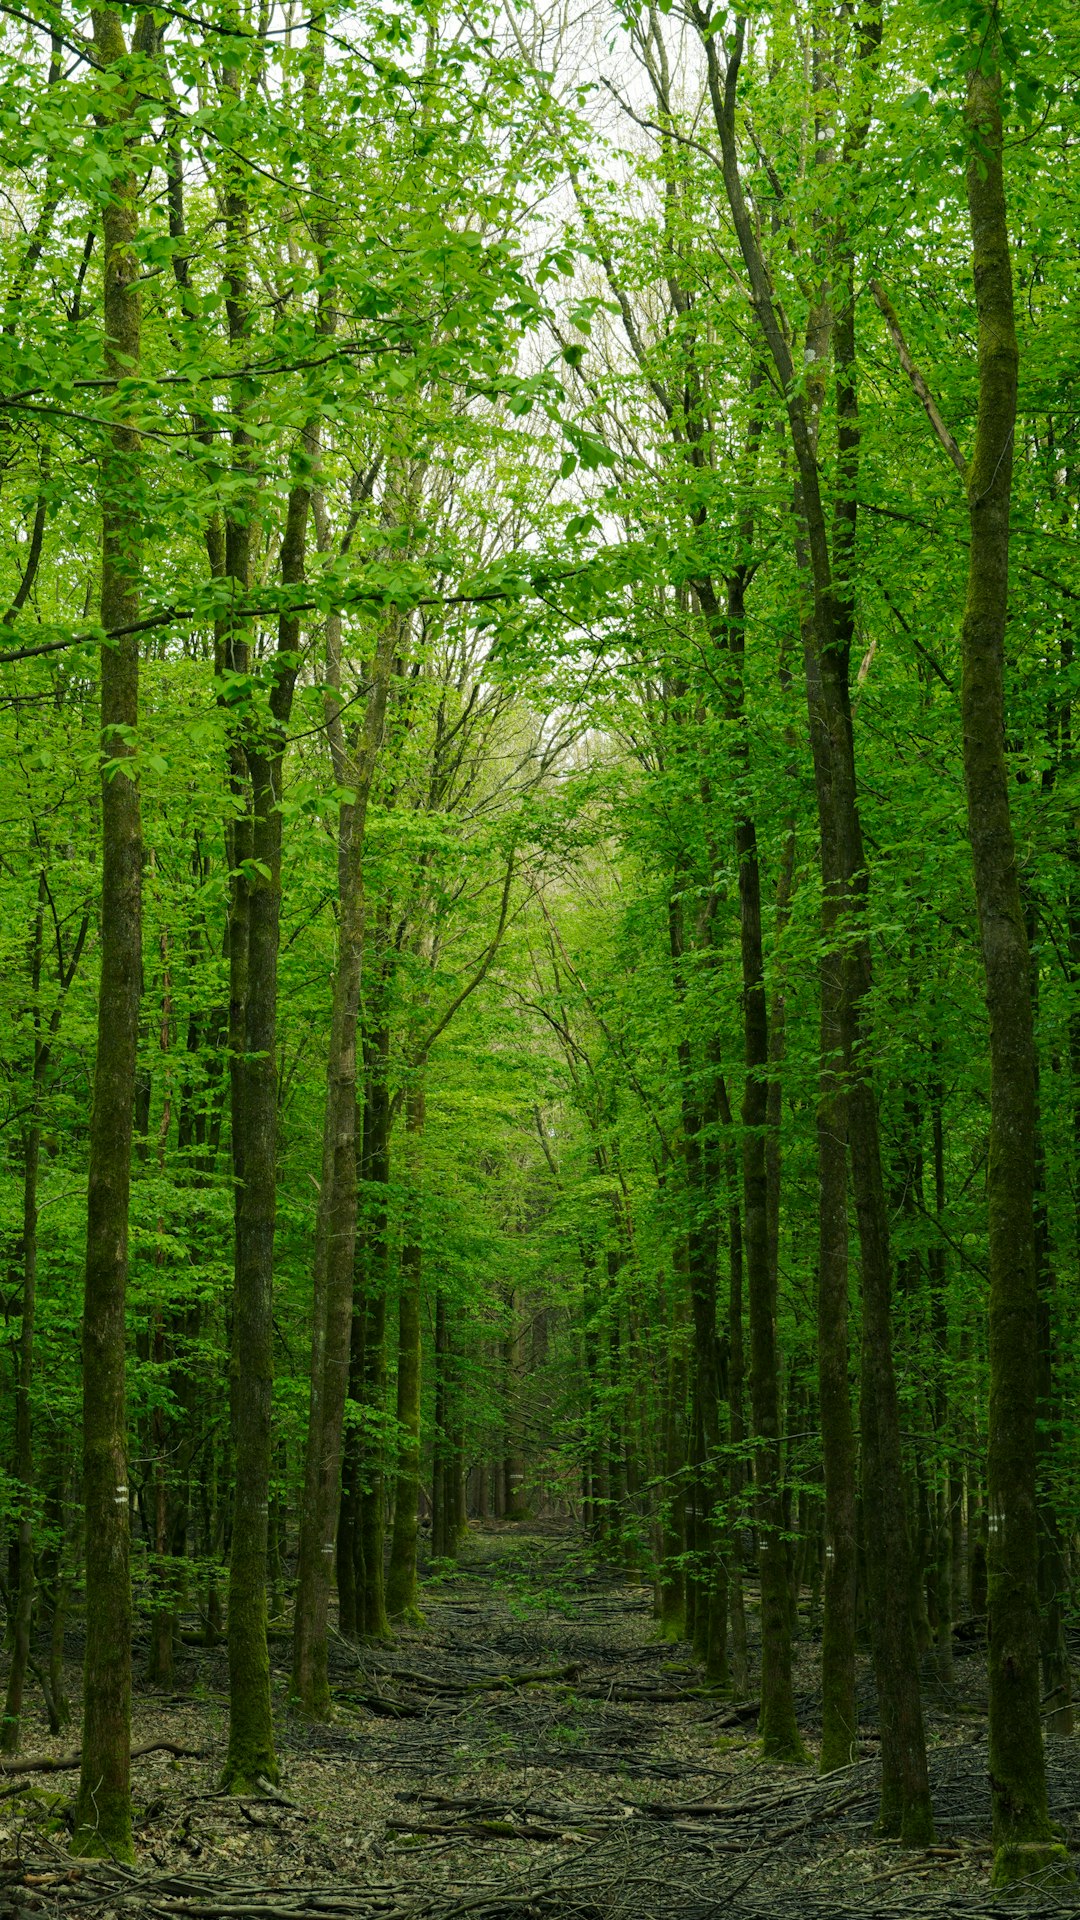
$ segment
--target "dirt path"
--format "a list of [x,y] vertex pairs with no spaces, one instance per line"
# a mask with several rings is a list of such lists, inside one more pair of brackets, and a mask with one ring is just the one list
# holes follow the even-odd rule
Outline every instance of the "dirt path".
[[[340,1711],[331,1727],[307,1727],[285,1714],[285,1644],[278,1644],[282,1794],[238,1802],[215,1790],[225,1746],[224,1657],[197,1651],[186,1656],[186,1690],[168,1698],[138,1697],[134,1738],[198,1749],[197,1759],[152,1752],[135,1762],[139,1869],[72,1868],[57,1821],[71,1785],[51,1778],[0,1805],[0,1920],[28,1912],[101,1915],[103,1920],[445,1920],[471,1915],[522,1920],[796,1920],[796,1916],[936,1915],[1080,1912],[1080,1896],[1059,1885],[999,1904],[987,1894],[989,1796],[977,1670],[965,1662],[958,1693],[931,1713],[938,1849],[913,1855],[872,1842],[877,1780],[870,1723],[862,1759],[823,1783],[806,1770],[765,1768],[755,1747],[753,1714],[704,1694],[687,1650],[656,1643],[648,1590],[590,1568],[572,1541],[508,1530],[475,1539],[458,1574],[425,1592],[425,1626],[402,1631],[392,1649],[334,1648],[332,1671]],[[1080,1767],[1073,1742],[1050,1748],[1054,1807],[1071,1844],[1080,1845]],[[804,1648],[806,1733],[813,1742],[813,1646]]]

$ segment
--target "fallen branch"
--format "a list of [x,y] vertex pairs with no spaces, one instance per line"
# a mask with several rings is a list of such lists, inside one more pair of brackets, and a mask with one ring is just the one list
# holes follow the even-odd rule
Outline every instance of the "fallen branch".
[[467,1695],[480,1692],[513,1690],[520,1687],[553,1684],[573,1684],[580,1678],[581,1668],[577,1663],[558,1668],[489,1674],[463,1680],[441,1678],[408,1669],[379,1669],[381,1677],[432,1695]]
[[367,1708],[377,1716],[398,1719],[423,1717],[425,1709],[421,1704],[408,1701],[396,1701],[379,1693],[347,1688],[335,1696],[349,1703],[356,1703]]
[[[10,1774],[43,1773],[77,1770],[81,1765],[81,1750],[74,1753],[59,1757],[38,1756],[25,1759],[3,1760],[0,1764],[0,1778]],[[203,1750],[190,1748],[169,1740],[157,1740],[131,1748],[131,1758],[135,1759],[157,1751],[166,1751],[178,1757],[203,1758]]]
[[544,1827],[533,1824],[519,1824],[507,1819],[478,1819],[454,1822],[422,1821],[410,1821],[392,1817],[386,1823],[388,1831],[410,1834],[422,1834],[443,1837],[495,1838],[500,1839],[511,1838],[547,1842],[563,1842],[577,1835],[561,1829]]

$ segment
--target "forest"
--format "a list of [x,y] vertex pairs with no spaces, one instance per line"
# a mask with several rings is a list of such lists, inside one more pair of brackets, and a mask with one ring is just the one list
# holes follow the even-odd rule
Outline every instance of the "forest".
[[412,1920],[1057,1912],[1080,1907],[1069,1858],[1080,1846],[1072,1665],[1080,1649],[1080,683],[1073,628],[1080,591],[1080,16],[1053,0],[190,0],[190,5],[0,0],[0,1686],[0,1913]]

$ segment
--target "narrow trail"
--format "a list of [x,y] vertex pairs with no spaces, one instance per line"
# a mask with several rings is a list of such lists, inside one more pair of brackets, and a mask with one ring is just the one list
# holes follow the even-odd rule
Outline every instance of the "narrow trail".
[[[989,1799],[984,1731],[977,1709],[981,1662],[963,1661],[957,1693],[930,1714],[938,1847],[914,1854],[872,1841],[878,1777],[870,1723],[864,1758],[822,1782],[808,1770],[764,1766],[756,1747],[751,1706],[706,1695],[687,1649],[655,1641],[649,1590],[594,1567],[568,1538],[505,1529],[473,1538],[458,1573],[424,1590],[425,1624],[402,1630],[392,1647],[356,1649],[336,1641],[331,1670],[339,1710],[331,1726],[306,1726],[285,1713],[286,1642],[275,1641],[283,1783],[279,1793],[241,1801],[216,1792],[225,1739],[223,1655],[191,1650],[182,1693],[137,1697],[134,1738],[197,1749],[197,1758],[150,1752],[134,1762],[140,1867],[72,1864],[62,1833],[42,1830],[65,1796],[53,1781],[0,1807],[0,1920],[30,1912],[141,1920],[449,1920],[471,1915],[522,1920],[706,1920],[796,1920],[797,1916],[1057,1914],[1080,1910],[1080,1894],[1058,1884],[998,1899],[987,1892]],[[1080,1767],[1074,1742],[1055,1742],[1047,1750],[1054,1810],[1072,1847],[1080,1847]],[[813,1646],[804,1648],[806,1736],[813,1741]]]

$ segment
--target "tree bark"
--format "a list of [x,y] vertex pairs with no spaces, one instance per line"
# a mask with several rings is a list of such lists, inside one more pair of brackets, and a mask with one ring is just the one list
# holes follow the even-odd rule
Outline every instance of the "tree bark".
[[1028,946],[1011,823],[1005,745],[1003,654],[1009,595],[1009,530],[1018,361],[1003,165],[999,23],[995,11],[981,8],[972,42],[966,104],[969,151],[966,180],[978,325],[978,405],[975,441],[967,481],[970,534],[968,578],[962,635],[962,705],[964,774],[990,1032],[991,1102],[989,1169],[989,1355],[988,1516],[989,1764],[993,1798],[994,1880],[999,1885],[1042,1868],[1065,1851],[1054,1843],[1048,1814],[1039,1703],[1036,1466],[1037,1332],[1034,1208],[1036,1079]]
[[[793,1690],[788,1568],[781,1499],[780,1404],[776,1269],[770,1258],[768,1154],[769,1128],[769,1023],[764,968],[760,875],[755,821],[742,797],[737,803],[734,834],[738,876],[745,1079],[742,1106],[743,1251],[749,1312],[751,1402],[761,1597],[762,1665],[759,1731],[766,1757],[796,1763],[806,1757],[796,1721]],[[726,581],[726,605],[722,610],[710,582],[698,587],[712,633],[726,650],[728,671],[727,709],[734,726],[732,745],[734,784],[745,794],[750,755],[745,726],[744,673],[747,554]],[[752,533],[752,521],[741,529],[747,547]]]
[[[726,1618],[727,1609],[726,1568],[721,1565],[721,1539],[725,1515],[720,1486],[720,1390],[717,1321],[717,1193],[706,1175],[703,1104],[689,1039],[680,1036],[677,1048],[687,1206],[686,1262],[693,1335],[689,1468],[693,1514],[694,1554],[688,1590],[688,1623],[697,1656],[704,1661],[708,1678],[718,1685],[727,1681]],[[669,945],[676,996],[681,1003],[685,995],[684,875],[676,871],[669,899]]]
[[[503,1489],[503,1517],[510,1522],[525,1520],[529,1512],[525,1481],[524,1446],[523,1440],[524,1414],[522,1399],[525,1368],[524,1339],[521,1318],[521,1302],[517,1291],[511,1287],[507,1295],[508,1327],[502,1343],[505,1401],[505,1446],[502,1467]],[[611,1454],[604,1447],[605,1483],[610,1487],[606,1472]],[[605,1527],[610,1527],[610,1505]],[[596,1350],[599,1357],[599,1341],[597,1336]]]
[[451,1457],[449,1426],[449,1334],[445,1293],[441,1286],[435,1293],[435,1395],[433,1440],[431,1552],[434,1560],[444,1559],[450,1556],[452,1534],[449,1514],[451,1495],[449,1476]]
[[391,1619],[418,1616],[417,1556],[420,1462],[422,1228],[419,1182],[421,1144],[424,1122],[424,1091],[421,1083],[409,1091],[406,1105],[409,1163],[414,1182],[401,1257],[397,1398],[398,1452],[393,1527],[386,1596],[387,1611]]
[[388,1069],[390,1034],[384,1018],[366,1049],[368,1088],[365,1110],[365,1152],[369,1183],[365,1191],[365,1289],[367,1298],[364,1337],[363,1403],[366,1421],[362,1442],[362,1471],[359,1524],[363,1579],[357,1602],[358,1624],[366,1639],[385,1640],[390,1634],[385,1595],[385,1485],[383,1424],[386,1408],[387,1382],[386,1353],[386,1293],[388,1277],[387,1208],[390,1173],[390,1123]]
[[[236,1255],[231,1356],[235,1491],[229,1574],[228,1636],[230,1701],[229,1740],[222,1784],[234,1792],[248,1791],[260,1778],[277,1782],[266,1631],[267,1609],[266,1573],[271,1456],[273,1274],[277,1172],[277,980],[281,907],[282,789],[286,736],[299,655],[300,617],[284,610],[279,617],[276,655],[270,661],[269,717],[264,734],[246,747],[252,794],[252,882],[249,895],[244,1050],[239,1072],[239,1121],[242,1132],[242,1182]],[[304,580],[310,487],[299,483],[289,493],[280,568],[286,588]]]
[[317,1232],[308,1429],[294,1624],[292,1688],[299,1710],[313,1720],[327,1718],[331,1707],[327,1669],[328,1615],[335,1537],[338,1524],[341,1456],[352,1325],[357,1213],[357,1041],[366,912],[363,859],[368,805],[383,736],[390,675],[400,630],[396,617],[386,617],[380,627],[359,748],[355,757],[348,822],[340,831],[344,840],[337,957],[332,1003],[325,1106],[323,1172]]
[[[836,578],[817,455],[818,423],[824,388],[824,364],[832,332],[827,294],[811,310],[807,328],[805,379],[797,372],[739,170],[735,117],[738,79],[746,42],[746,21],[738,19],[726,68],[704,13],[694,11],[707,59],[709,88],[721,149],[724,184],[757,318],[782,389],[797,474],[797,516],[804,530],[812,599],[803,616],[804,666],[821,840],[823,886],[837,916],[856,912],[862,921],[848,957],[850,1056],[849,1133],[863,1267],[863,1374],[878,1396],[863,1418],[864,1453],[869,1447],[872,1473],[888,1504],[888,1523],[880,1509],[867,1502],[869,1563],[892,1624],[897,1593],[908,1593],[908,1560],[897,1403],[891,1351],[889,1242],[874,1090],[859,1045],[859,1020],[871,983],[870,950],[865,926],[866,872],[861,839],[848,688],[848,658],[854,618],[852,570],[857,494],[849,482],[857,468],[858,442],[853,353],[838,337],[838,449],[842,478],[836,503]],[[917,1668],[907,1606],[887,1639],[884,1610],[874,1608],[875,1661],[882,1700],[883,1759],[880,1830],[923,1845],[933,1833]],[[840,321],[854,338],[854,307],[849,286],[844,292]],[[820,122],[819,152],[827,153],[831,136],[826,115]]]
[[[15,1392],[15,1477],[20,1486],[22,1504],[17,1537],[18,1579],[11,1654],[0,1741],[0,1751],[13,1754],[18,1750],[23,1693],[29,1661],[36,1585],[34,1510],[35,1480],[31,1403],[33,1387],[37,1281],[39,1171],[46,1081],[55,1039],[59,1031],[65,998],[80,961],[88,928],[88,916],[84,914],[68,958],[59,949],[58,994],[47,1025],[43,1025],[41,1011],[44,911],[49,896],[46,871],[41,868],[30,950],[30,987],[32,1000],[33,1046],[29,1108],[23,1134],[23,1192],[21,1241],[22,1305]],[[58,1715],[54,1699],[49,1704],[50,1726]]]
[[[31,1422],[37,1257],[37,1197],[41,1134],[38,1075],[35,1071],[31,1116],[24,1137],[23,1196],[23,1223],[21,1240],[22,1300],[15,1397],[15,1473],[22,1505],[17,1530],[18,1582],[12,1626],[12,1645],[0,1741],[0,1753],[15,1754],[18,1750],[24,1685],[30,1654],[34,1593],[34,1464]],[[37,964],[40,973],[41,907],[36,916]]]
[[[101,956],[93,1107],[91,1114],[83,1336],[83,1424],[86,1561],[86,1638],[82,1759],[72,1847],[76,1854],[132,1861],[130,1777],[131,1611],[125,1374],[128,1219],[141,976],[141,812],[134,765],[139,679],[138,640],[129,630],[138,619],[141,536],[138,508],[139,436],[116,398],[101,470],[102,541],[101,622],[121,634],[101,651],[102,849]],[[136,250],[138,194],[131,139],[125,139],[103,212],[105,370],[115,384],[138,372],[141,352],[141,314]],[[137,98],[123,71],[129,56],[118,12],[103,7],[92,14],[98,64],[120,75],[111,96],[110,119],[131,121]],[[135,33],[134,52],[145,50],[150,16],[142,15]]]

